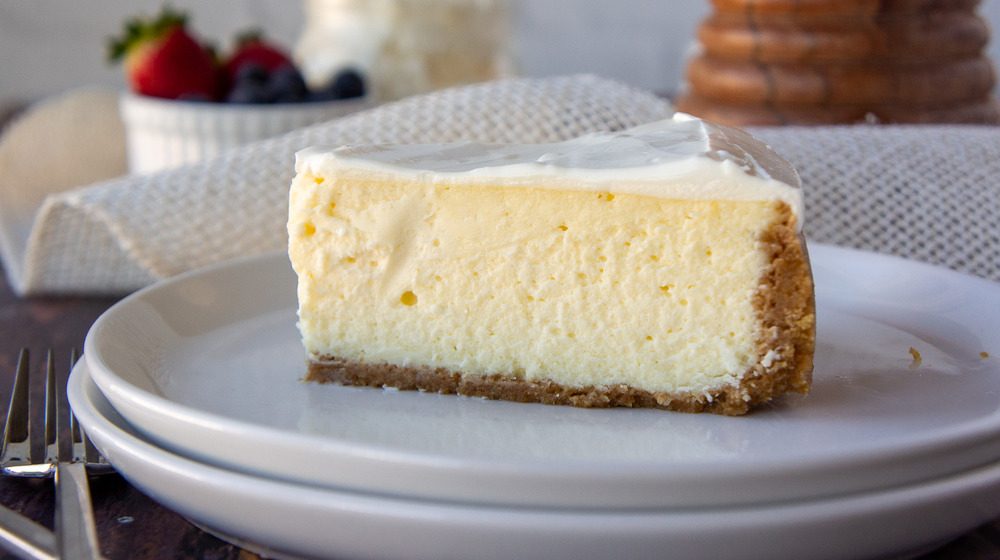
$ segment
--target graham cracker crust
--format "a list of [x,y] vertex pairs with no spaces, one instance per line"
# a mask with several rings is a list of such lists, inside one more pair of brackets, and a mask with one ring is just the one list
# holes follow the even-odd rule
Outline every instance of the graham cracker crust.
[[790,209],[784,204],[780,204],[784,211],[784,221],[766,231],[759,244],[770,257],[771,265],[761,279],[754,302],[763,326],[757,338],[758,363],[745,372],[739,384],[718,389],[713,393],[653,392],[624,385],[575,387],[566,387],[550,381],[531,381],[498,374],[483,376],[424,366],[399,366],[394,364],[353,362],[331,356],[310,359],[305,381],[356,386],[387,387],[528,403],[537,403],[592,408],[626,407],[635,408],[652,408],[689,413],[706,412],[727,415],[743,415],[757,406],[787,392],[808,393],[812,379],[815,338],[815,306],[811,273],[804,238],[796,232]]

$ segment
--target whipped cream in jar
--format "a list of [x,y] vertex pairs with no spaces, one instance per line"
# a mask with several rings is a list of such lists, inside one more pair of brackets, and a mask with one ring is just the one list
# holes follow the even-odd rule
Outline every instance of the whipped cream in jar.
[[365,78],[371,98],[379,103],[447,87],[490,80],[515,75],[511,44],[511,0],[304,0],[305,26],[295,48],[295,57],[309,85],[318,88],[325,86],[340,72],[346,69],[356,69]]

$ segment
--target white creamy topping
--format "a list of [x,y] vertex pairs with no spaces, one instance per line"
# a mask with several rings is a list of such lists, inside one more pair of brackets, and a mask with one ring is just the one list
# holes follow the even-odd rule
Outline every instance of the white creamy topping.
[[357,146],[313,146],[297,153],[296,172],[335,177],[339,172],[370,174],[373,178],[386,175],[404,175],[410,180],[442,184],[485,184],[501,177],[506,185],[561,190],[584,190],[649,196],[663,199],[753,201],[781,200],[788,204],[797,217],[796,226],[801,229],[804,214],[800,180],[794,168],[765,144],[740,130],[704,121],[685,114],[675,114],[672,118],[613,133],[597,133],[562,142],[545,144],[492,144],[470,143]]

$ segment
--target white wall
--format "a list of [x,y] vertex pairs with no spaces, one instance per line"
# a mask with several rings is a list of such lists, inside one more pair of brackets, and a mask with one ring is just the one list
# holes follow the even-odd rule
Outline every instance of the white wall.
[[652,90],[665,92],[674,90],[682,77],[685,54],[693,40],[697,26],[709,11],[707,0],[521,0],[515,21],[515,41],[524,74],[534,76],[583,72],[590,72],[619,79]]
[[[655,91],[668,92],[675,89],[681,77],[684,57],[699,22],[708,11],[708,0],[516,0],[515,43],[523,74],[530,76],[591,72],[618,79]],[[162,0],[0,0],[0,107],[9,102],[31,100],[85,84],[104,84],[122,88],[121,69],[104,63],[106,37],[116,33],[125,19],[133,14],[157,12]],[[281,42],[293,46],[303,23],[301,5],[295,0],[172,0],[170,4],[191,13],[194,31],[224,46],[236,31],[260,26]],[[1000,29],[1000,0],[985,0],[979,11],[995,29]],[[1000,39],[990,43],[989,54],[1000,62]]]

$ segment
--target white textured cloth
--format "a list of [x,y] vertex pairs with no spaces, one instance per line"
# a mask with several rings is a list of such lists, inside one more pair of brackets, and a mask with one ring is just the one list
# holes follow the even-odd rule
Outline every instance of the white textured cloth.
[[[591,76],[572,77],[508,80],[447,90],[412,98],[259,142],[206,162],[146,176],[128,176],[48,196],[35,214],[19,266],[9,266],[10,253],[3,255],[10,282],[18,293],[64,293],[123,294],[180,272],[228,259],[284,249],[288,187],[294,174],[294,152],[317,143],[483,141],[506,142],[543,142],[563,140],[593,131],[621,129],[670,116],[670,104],[650,93]],[[797,166],[804,183],[807,205],[806,235],[810,240],[862,248],[932,262],[1000,282],[1000,129],[987,127],[933,126],[849,126],[808,128],[763,128],[751,130]]]
[[964,125],[855,125],[851,126],[750,128],[750,132],[767,143],[794,165],[802,178],[806,205],[806,239],[910,258],[1000,282],[1000,127]]

